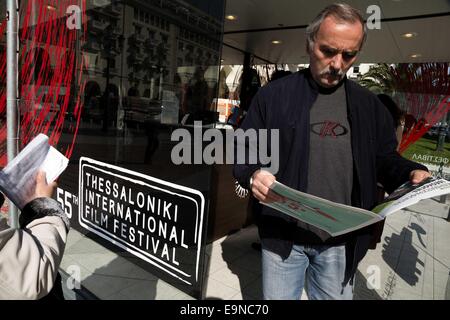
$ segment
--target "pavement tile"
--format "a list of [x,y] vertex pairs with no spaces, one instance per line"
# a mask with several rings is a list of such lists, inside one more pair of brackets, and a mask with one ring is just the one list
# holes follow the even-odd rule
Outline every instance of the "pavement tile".
[[123,294],[119,291],[120,292],[116,292],[104,298],[103,300],[133,300],[129,297]]
[[67,250],[72,246],[77,244],[80,240],[84,239],[85,236],[83,234],[72,228],[69,232],[68,235],[66,243],[66,250]]
[[232,264],[237,267],[241,268],[259,275],[260,274],[262,273],[261,258],[261,253],[255,250],[251,252],[246,254],[235,260]]
[[[246,300],[243,298],[243,294],[242,292],[238,292],[236,295],[232,296],[229,300],[235,300],[233,301],[240,300]],[[250,299],[248,300],[252,300],[254,299]]]
[[[253,242],[255,242],[260,241],[258,237],[255,233],[254,229],[243,229],[240,231],[232,235],[227,237],[223,242],[221,242],[222,247],[226,246],[225,245],[240,249],[241,250],[247,251],[251,249],[251,246]],[[248,234],[246,233],[248,230]]]
[[[418,210],[427,211],[439,210],[440,204],[434,201],[428,201],[426,205],[412,207],[416,212],[404,210],[388,217],[385,226],[382,238],[382,242],[378,245],[376,250],[369,251],[359,267],[362,279],[366,279],[370,275],[366,272],[370,266],[379,266],[382,286],[381,290],[377,291],[381,293],[381,297],[393,299],[399,298],[410,299],[441,299],[445,297],[445,291],[449,275],[448,262],[450,265],[450,251],[448,245],[450,238],[450,223],[441,218],[420,214]],[[355,289],[361,293],[363,288],[362,285]],[[391,270],[395,268],[395,274]]]
[[210,275],[210,277],[226,285],[235,289],[240,290],[246,286],[251,282],[257,278],[258,278],[258,274],[253,273],[255,272],[248,271],[239,267],[235,267],[234,265],[230,265],[230,266],[219,270]]
[[121,289],[119,293],[133,300],[166,300],[171,299],[179,294],[180,290],[176,289],[175,287],[171,286],[166,283],[162,281],[156,280],[151,281],[147,280],[135,281],[135,283],[128,287]]
[[[428,201],[392,215],[387,218],[381,242],[375,250],[370,250],[359,266],[359,273],[355,283],[355,299],[397,299],[406,300],[429,299],[450,299],[450,285],[449,280],[450,252],[448,245],[450,238],[450,223],[441,218],[418,213],[447,209],[435,201]],[[73,265],[80,265],[82,284],[101,298],[114,299],[194,299],[183,292],[160,280],[126,259],[110,252],[104,247],[85,237],[79,232],[72,230],[69,237],[65,255],[61,264],[61,269],[67,269]],[[251,248],[252,242],[258,241],[257,228],[252,226],[220,239],[208,245],[206,250],[209,273],[205,295],[205,299],[262,299],[261,264],[260,252]],[[372,267],[379,267],[380,287],[376,289],[367,289],[367,280],[373,273]]]
[[446,290],[446,294],[445,297],[450,300],[450,271],[448,272],[447,281],[445,281],[445,276],[442,282],[443,285],[445,283]]
[[235,289],[228,286],[210,277],[208,280],[205,297],[205,299],[221,299],[226,300],[230,299],[234,296],[240,292],[240,290]]
[[111,264],[116,265],[119,263],[123,263],[126,261],[120,258],[115,254],[107,251],[100,253],[92,254],[88,253],[80,254],[68,254],[67,256],[77,263],[85,267],[93,272],[98,269],[103,268],[107,269],[107,266]]
[[60,266],[61,269],[65,270],[70,266],[74,265],[78,265],[79,264],[68,255],[64,255],[61,261]]
[[[435,247],[434,254],[435,259],[439,262],[437,263],[439,263],[448,268],[450,268],[450,257],[449,248],[437,247]],[[447,240],[447,242],[450,243],[450,239]],[[440,240],[436,241],[439,242],[439,241]]]
[[83,237],[65,249],[65,253],[70,254],[75,254],[92,253],[90,254],[104,253],[109,251],[108,249],[104,247],[92,240],[86,237]]
[[407,212],[403,210],[399,210],[401,211],[395,213],[391,215],[386,218],[386,224],[390,226],[396,232],[401,232],[403,228],[407,227],[409,224],[411,217],[410,213]]
[[227,242],[223,242],[222,241],[221,246],[216,247],[216,246],[213,247],[210,256],[211,254],[211,259],[220,259],[230,263],[243,256],[247,253],[249,249],[246,248],[244,249],[240,247],[236,247],[232,245]]
[[245,300],[252,300],[250,299],[262,300],[263,298],[262,279],[263,278],[259,277],[258,278],[252,281],[242,289],[241,290],[243,296]]
[[117,293],[130,286],[134,284],[136,280],[134,280],[112,276],[99,275],[94,273],[85,278],[82,282],[82,286],[86,287],[90,291],[100,299],[105,299],[113,294]]
[[449,298],[447,294],[446,296],[446,287],[444,287],[436,285],[434,289],[435,291],[435,296],[434,300],[448,300]]
[[209,263],[209,267],[208,274],[210,275],[221,269],[229,267],[227,262],[222,260],[223,259],[212,259]]
[[175,300],[197,300],[191,296],[190,296],[183,292],[180,291],[170,299]]
[[[444,204],[439,202],[439,198],[435,199],[426,199],[416,204],[409,207],[408,210],[418,213],[425,217],[426,216],[434,217],[439,218],[443,218],[447,217],[449,209],[449,205],[448,204]],[[434,208],[431,211],[430,208]]]
[[238,249],[234,250],[228,250],[226,255],[227,259],[224,261],[223,254],[223,249],[221,245],[219,246],[214,246],[207,251],[206,258],[206,263],[208,267],[208,274],[211,274],[215,272],[220,269],[227,267],[229,263],[231,263],[236,260],[240,256],[244,254],[244,252]]
[[390,299],[391,300],[422,300],[422,296],[414,293],[404,292],[404,291],[399,294],[395,293]]

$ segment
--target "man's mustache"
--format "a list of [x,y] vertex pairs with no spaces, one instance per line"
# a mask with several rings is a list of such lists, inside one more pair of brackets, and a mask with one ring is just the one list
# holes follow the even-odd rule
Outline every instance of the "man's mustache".
[[323,76],[328,76],[335,77],[335,78],[339,77],[339,78],[344,76],[344,72],[341,70],[337,69],[333,69],[327,68],[327,69],[322,71],[321,74]]

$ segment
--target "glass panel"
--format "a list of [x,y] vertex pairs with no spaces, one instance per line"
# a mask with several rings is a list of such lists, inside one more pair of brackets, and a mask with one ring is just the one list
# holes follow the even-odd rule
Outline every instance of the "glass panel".
[[78,293],[87,297],[108,298],[169,299],[176,296],[188,298],[201,296],[204,286],[206,226],[212,187],[211,182],[212,167],[205,165],[175,165],[171,158],[171,150],[177,144],[170,139],[174,129],[185,128],[192,133],[194,120],[203,121],[203,125],[215,124],[218,119],[214,99],[217,95],[218,72],[222,37],[224,1],[179,1],[175,0],[141,1],[84,0],[36,1],[21,1],[20,58],[20,139],[22,147],[40,132],[48,134],[51,142],[70,159],[69,167],[59,179],[56,197],[71,218],[72,226],[61,270],[66,277],[75,274],[83,289]]
[[[6,18],[6,1],[2,1],[0,4],[0,70],[0,166],[3,167],[6,165],[7,161],[6,132],[6,73],[6,25],[7,27]],[[7,214],[7,210],[2,211],[3,214]]]

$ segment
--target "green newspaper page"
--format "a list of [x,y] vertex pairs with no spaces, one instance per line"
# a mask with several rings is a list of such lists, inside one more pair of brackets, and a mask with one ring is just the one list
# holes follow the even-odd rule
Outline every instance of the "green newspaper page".
[[281,196],[282,200],[270,203],[262,203],[265,205],[280,211],[290,216],[328,232],[333,237],[350,232],[382,220],[382,218],[373,212],[357,208],[336,203],[295,190],[277,182],[271,186],[271,190]]
[[405,183],[392,193],[379,205],[371,211],[340,204],[301,192],[286,186],[278,182],[274,182],[271,187],[272,191],[280,196],[282,200],[275,202],[263,204],[304,222],[326,231],[333,237],[347,233],[377,222],[391,214],[416,203],[421,200],[435,197],[450,193],[450,182],[444,179],[430,177],[417,184],[413,184],[410,182]]

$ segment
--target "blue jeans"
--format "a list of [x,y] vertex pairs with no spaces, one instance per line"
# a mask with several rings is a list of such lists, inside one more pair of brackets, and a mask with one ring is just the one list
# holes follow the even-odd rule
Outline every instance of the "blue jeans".
[[353,287],[348,283],[343,287],[346,263],[345,250],[345,245],[334,246],[318,245],[305,246],[301,245],[294,245],[292,250],[288,258],[284,260],[278,255],[262,247],[262,267],[263,289],[264,300],[299,300],[304,287],[309,300],[351,300],[353,297]]

